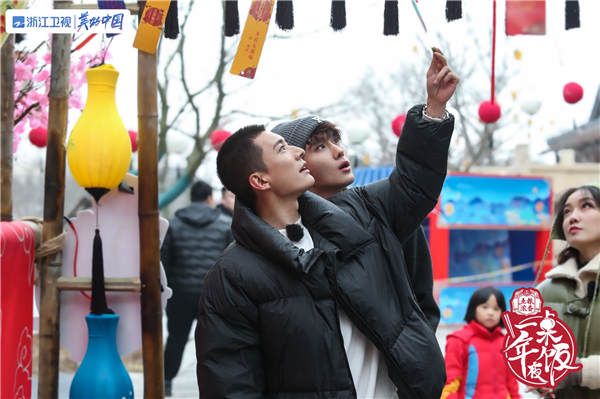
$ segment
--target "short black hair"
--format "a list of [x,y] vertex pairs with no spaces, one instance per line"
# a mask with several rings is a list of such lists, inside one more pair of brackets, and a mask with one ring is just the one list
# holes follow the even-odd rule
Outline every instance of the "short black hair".
[[247,178],[253,173],[259,171],[265,172],[267,169],[262,156],[262,149],[254,143],[257,136],[266,130],[264,125],[249,125],[240,129],[227,139],[219,151],[217,158],[217,173],[222,183],[227,189],[235,194],[236,198],[254,210],[256,197],[254,192],[250,186]]
[[[478,289],[473,293],[469,301],[464,319],[468,323],[473,320],[475,320],[476,312],[476,308],[480,305],[486,302],[493,295],[496,299],[499,306],[502,312],[506,311],[506,303],[505,298],[502,292],[496,288],[491,286],[487,286]],[[504,328],[503,320],[501,316],[499,325]]]
[[319,143],[331,140],[338,143],[341,139],[341,133],[339,129],[332,123],[328,121],[324,121],[316,127],[314,131],[310,135],[305,144],[305,148],[314,143]]
[[192,202],[202,202],[207,201],[208,197],[212,196],[213,189],[209,184],[201,180],[197,180],[192,186],[190,192],[190,197]]

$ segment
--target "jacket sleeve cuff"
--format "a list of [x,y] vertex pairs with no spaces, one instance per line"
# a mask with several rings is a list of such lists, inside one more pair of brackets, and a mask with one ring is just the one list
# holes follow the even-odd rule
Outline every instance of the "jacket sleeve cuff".
[[583,366],[582,371],[582,376],[581,385],[591,389],[600,389],[600,355],[595,355],[579,359]]

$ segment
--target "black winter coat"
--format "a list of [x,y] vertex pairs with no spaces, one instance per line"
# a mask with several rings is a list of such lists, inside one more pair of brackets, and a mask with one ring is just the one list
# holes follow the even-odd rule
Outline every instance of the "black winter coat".
[[339,326],[338,307],[344,310],[351,320],[377,347],[385,359],[390,377],[396,386],[400,398],[439,398],[445,381],[444,361],[433,331],[419,307],[411,289],[403,251],[396,243],[411,234],[435,204],[445,178],[448,147],[453,126],[453,119],[433,127],[420,117],[421,107],[410,111],[398,147],[395,169],[387,183],[377,183],[354,190],[355,194],[345,197],[341,204],[346,211],[309,192],[299,199],[299,210],[304,224],[311,233],[316,248],[305,253],[237,200],[232,228],[236,243],[229,247],[207,276],[201,294],[196,335],[197,375],[202,399],[225,398],[355,398],[356,394],[344,348]]
[[193,202],[188,206],[177,211],[174,218],[170,221],[170,225],[161,248],[161,259],[166,273],[168,286],[175,291],[196,294],[200,292],[202,282],[206,274],[233,239],[231,231],[231,219],[224,215],[219,211],[202,202]]

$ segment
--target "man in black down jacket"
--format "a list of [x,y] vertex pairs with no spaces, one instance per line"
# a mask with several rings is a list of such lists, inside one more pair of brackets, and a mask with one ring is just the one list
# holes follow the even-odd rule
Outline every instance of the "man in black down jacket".
[[233,238],[230,229],[231,219],[213,207],[212,187],[203,181],[198,181],[191,186],[191,205],[177,211],[171,222],[161,249],[161,258],[167,277],[168,284],[174,291],[167,304],[166,311],[168,322],[168,337],[166,343],[164,358],[165,374],[165,391],[170,397],[171,381],[178,372],[193,320],[197,317],[197,307],[202,281],[209,270]]
[[[271,130],[282,136],[288,144],[305,149],[305,161],[315,180],[315,184],[310,191],[330,200],[357,218],[357,208],[346,205],[361,200],[360,188],[346,189],[355,181],[351,165],[345,154],[341,141],[340,131],[333,123],[323,120],[317,116],[309,116],[279,124]],[[407,237],[396,236],[392,241],[397,250],[403,251],[410,282],[419,305],[434,332],[437,328],[440,316],[439,308],[433,296],[433,273],[430,252],[423,229],[420,225],[415,232]],[[437,124],[449,119],[449,115],[445,108],[451,92],[441,92],[435,89],[434,81],[436,77],[434,69],[430,68],[427,74],[427,110],[422,117],[433,123],[429,125],[431,129],[438,129]],[[377,223],[384,223],[382,230],[391,237],[395,236],[395,231],[389,228],[392,214],[372,214],[368,215]],[[440,62],[446,62],[440,55]],[[368,213],[375,209],[367,208]]]
[[[359,188],[356,195],[347,199],[345,206],[356,210],[350,213],[310,192],[302,194],[314,182],[307,182],[302,150],[286,144],[281,137],[258,126],[245,127],[229,138],[218,155],[217,168],[222,181],[237,197],[232,229],[235,240],[207,276],[201,294],[196,335],[197,375],[202,399],[219,398],[361,398],[365,366],[376,375],[375,389],[392,384],[400,398],[439,398],[445,379],[443,358],[435,337],[412,292],[402,250],[394,243],[409,236],[434,206],[446,174],[448,148],[453,128],[453,118],[440,122],[424,119],[421,105],[410,110],[397,148],[396,167],[387,181]],[[435,66],[437,90],[451,94],[456,86],[456,78],[447,68]],[[361,359],[352,356],[355,344],[366,348]]]

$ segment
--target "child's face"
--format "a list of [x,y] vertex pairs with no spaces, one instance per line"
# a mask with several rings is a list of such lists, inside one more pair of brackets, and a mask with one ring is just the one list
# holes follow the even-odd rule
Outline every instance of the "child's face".
[[493,329],[499,324],[502,311],[497,302],[496,296],[491,294],[487,301],[477,306],[475,315],[476,321],[485,327],[489,329]]

